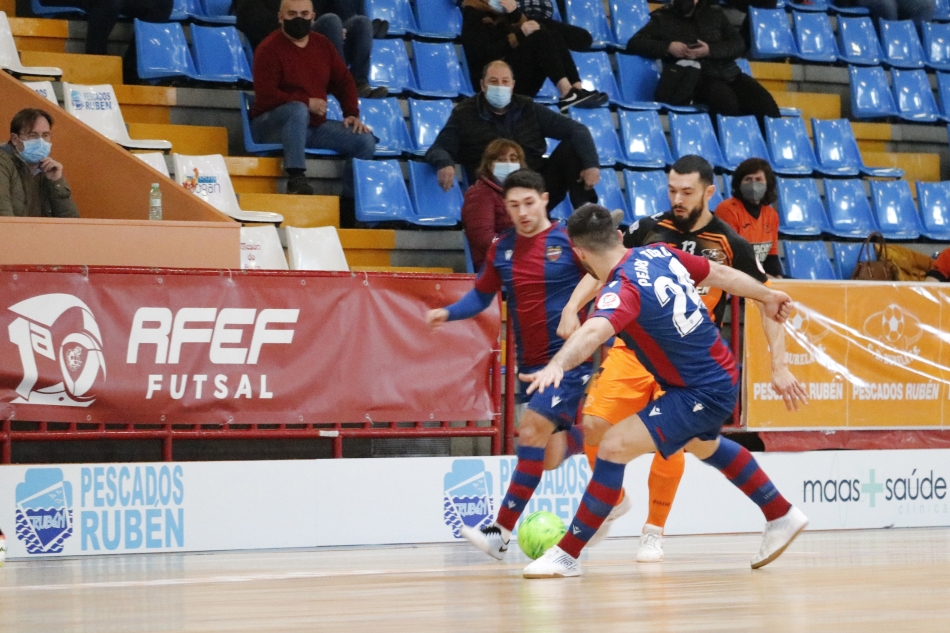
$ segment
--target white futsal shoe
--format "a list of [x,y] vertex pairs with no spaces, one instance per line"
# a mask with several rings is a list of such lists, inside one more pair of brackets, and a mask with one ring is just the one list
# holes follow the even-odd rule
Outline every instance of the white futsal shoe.
[[527,566],[523,571],[523,577],[529,579],[540,579],[553,578],[576,577],[582,574],[578,560],[571,556],[556,545],[546,551],[545,554]]
[[663,528],[649,524],[645,524],[641,536],[636,558],[637,562],[643,563],[660,562],[664,561],[664,554],[662,546],[663,536]]
[[612,522],[629,512],[632,507],[632,502],[630,502],[628,495],[625,494],[620,504],[614,507],[605,519],[601,526],[588,541],[586,547],[591,547],[599,544],[602,540],[608,536]]
[[477,548],[492,557],[498,560],[503,560],[508,550],[510,535],[508,540],[505,539],[502,530],[499,526],[493,524],[488,527],[478,529],[467,526],[462,526],[459,531],[460,534]]
[[798,535],[808,524],[808,518],[793,505],[783,517],[766,523],[761,546],[759,552],[752,560],[751,567],[757,569],[766,565],[778,558]]

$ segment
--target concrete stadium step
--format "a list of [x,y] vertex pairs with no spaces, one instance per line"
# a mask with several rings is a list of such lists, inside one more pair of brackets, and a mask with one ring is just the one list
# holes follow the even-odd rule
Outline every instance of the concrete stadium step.
[[339,227],[339,198],[332,196],[305,196],[269,193],[243,193],[238,196],[241,208],[247,210],[273,212],[283,214],[284,220],[280,227],[290,227],[307,228],[329,226]]
[[893,140],[894,133],[892,125],[885,123],[873,123],[852,121],[851,125],[861,151],[882,152],[887,151],[887,146],[889,142]]
[[147,123],[128,123],[127,127],[131,138],[136,139],[158,139],[170,141],[173,145],[172,152],[190,155],[228,154],[227,129],[220,127]]
[[904,180],[909,182],[912,193],[916,197],[915,181],[939,181],[941,170],[941,158],[940,154],[916,153],[902,153],[867,151],[862,151],[862,156],[866,164],[870,166],[893,167],[899,167],[905,171]]
[[340,229],[338,234],[350,267],[386,267],[424,269],[450,269],[456,272],[464,272],[465,264],[461,231],[426,231],[375,229]]
[[752,76],[770,91],[787,91],[789,82],[793,80],[793,66],[788,63],[764,62],[751,61],[750,65],[752,72]]
[[177,92],[174,88],[153,86],[127,85],[120,84],[113,85],[125,122],[131,123],[171,124],[171,111],[177,104]]
[[[69,37],[69,24],[66,20],[12,17],[8,12],[8,18],[18,51],[38,51],[66,53],[66,43]],[[0,11],[6,10],[0,7]]]
[[109,84],[116,85],[122,83],[122,58],[114,56],[98,56],[81,54],[61,53],[42,51],[21,51],[21,62],[27,66],[50,66],[57,67],[63,70],[63,80],[71,83],[88,84]]
[[250,193],[267,194],[276,194],[278,189],[278,180],[284,176],[282,168],[282,160],[278,158],[238,156],[227,156],[225,160],[234,190],[240,194]]
[[779,107],[788,107],[797,108],[802,111],[802,116],[805,120],[810,133],[810,118],[831,119],[841,118],[841,98],[835,94],[777,91],[770,91]]
[[7,14],[8,18],[13,18],[16,14],[16,0],[0,0],[0,10]]

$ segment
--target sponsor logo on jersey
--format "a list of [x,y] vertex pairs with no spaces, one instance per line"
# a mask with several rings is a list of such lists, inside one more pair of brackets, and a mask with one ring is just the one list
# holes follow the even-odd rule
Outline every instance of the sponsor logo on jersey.
[[602,295],[598,301],[597,305],[597,309],[604,310],[610,310],[619,307],[620,303],[619,295],[613,292],[609,292]]
[[557,261],[561,257],[562,253],[562,246],[549,246],[546,250],[546,257],[548,261],[553,262]]

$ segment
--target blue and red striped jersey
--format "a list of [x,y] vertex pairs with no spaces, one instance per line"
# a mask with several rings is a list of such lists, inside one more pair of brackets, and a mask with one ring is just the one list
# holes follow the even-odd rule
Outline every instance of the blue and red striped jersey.
[[504,288],[508,299],[509,317],[513,319],[517,344],[517,355],[519,366],[528,367],[547,364],[561,348],[564,342],[556,333],[563,310],[576,286],[586,273],[575,258],[567,232],[561,224],[554,223],[550,228],[532,237],[519,236],[513,228],[502,232],[487,252],[484,270],[475,282],[475,289],[483,293],[495,293]]
[[721,338],[718,327],[710,320],[708,312],[695,286],[709,275],[709,260],[657,244],[646,247],[631,249],[611,273],[596,302],[596,311],[590,316],[607,318],[617,333],[662,387],[707,387],[726,381],[733,385],[738,381],[738,373],[733,356]]

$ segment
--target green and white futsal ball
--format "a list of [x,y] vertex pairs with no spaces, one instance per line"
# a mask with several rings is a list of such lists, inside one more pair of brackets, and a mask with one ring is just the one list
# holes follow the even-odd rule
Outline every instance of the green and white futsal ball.
[[567,530],[561,518],[551,512],[543,511],[537,511],[526,517],[518,528],[517,537],[518,544],[523,552],[531,559],[537,559],[546,551],[558,543]]

